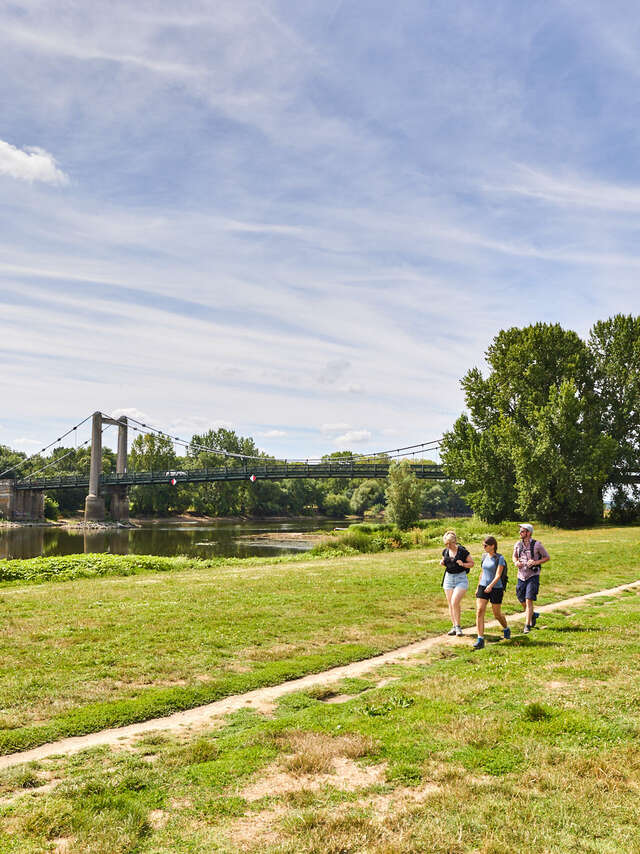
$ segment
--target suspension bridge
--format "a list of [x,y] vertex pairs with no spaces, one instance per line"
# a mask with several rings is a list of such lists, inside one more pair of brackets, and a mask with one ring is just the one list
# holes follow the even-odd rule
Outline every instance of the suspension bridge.
[[[44,497],[46,492],[64,489],[86,489],[85,522],[101,522],[106,518],[105,494],[110,494],[110,514],[113,521],[126,522],[129,518],[129,487],[137,485],[193,484],[225,481],[232,482],[305,478],[387,478],[392,461],[408,459],[414,473],[419,479],[438,480],[448,479],[440,465],[425,463],[415,458],[437,449],[439,440],[368,454],[354,454],[344,458],[332,459],[281,460],[235,453],[223,449],[206,447],[125,416],[115,419],[101,412],[95,412],[38,452],[44,454],[91,419],[91,438],[81,444],[91,448],[89,474],[82,476],[58,476],[44,473],[59,466],[73,451],[58,457],[26,476],[20,472],[33,457],[28,458],[0,473],[0,514],[11,521],[39,521],[44,519]],[[130,471],[128,467],[128,435],[131,429],[139,433],[162,436],[185,448],[191,453],[207,452],[225,459],[225,464],[207,468],[164,471]],[[104,431],[113,426],[118,428],[116,472],[102,473],[102,439]]]

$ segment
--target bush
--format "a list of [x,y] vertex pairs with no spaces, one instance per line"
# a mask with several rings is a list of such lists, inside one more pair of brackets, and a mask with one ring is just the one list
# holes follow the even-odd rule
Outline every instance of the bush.
[[49,496],[45,496],[44,503],[44,514],[46,519],[53,520],[57,520],[59,517],[60,510],[58,502],[54,499]]
[[351,511],[349,499],[344,495],[333,493],[328,493],[323,500],[323,508],[326,515],[341,518],[345,516]]

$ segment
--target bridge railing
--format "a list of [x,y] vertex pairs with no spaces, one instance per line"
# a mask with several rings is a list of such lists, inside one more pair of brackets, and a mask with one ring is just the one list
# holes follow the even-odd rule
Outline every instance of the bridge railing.
[[[178,483],[190,483],[224,481],[243,481],[253,476],[257,479],[276,480],[294,478],[363,478],[372,479],[388,477],[389,462],[367,463],[346,460],[316,463],[268,463],[253,465],[227,465],[222,467],[168,471],[156,471],[101,474],[100,481],[101,486],[166,484],[174,480]],[[89,481],[88,475],[45,478],[28,478],[16,482],[16,489],[54,489],[87,488]],[[442,469],[439,465],[417,463],[412,465],[412,469],[419,478],[443,478]]]

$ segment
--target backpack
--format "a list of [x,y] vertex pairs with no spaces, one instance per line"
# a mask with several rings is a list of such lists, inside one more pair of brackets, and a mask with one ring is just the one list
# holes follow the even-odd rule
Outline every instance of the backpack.
[[[503,590],[507,591],[506,590],[508,582],[508,564],[506,558],[505,558],[505,562],[504,566],[503,571],[500,577],[500,580],[502,584]],[[495,553],[497,558],[504,557],[504,556],[499,553]],[[497,566],[496,571],[497,573]]]
[[[530,541],[531,547],[531,554],[532,560],[535,559],[535,554],[534,552],[536,541],[533,537]],[[522,554],[523,549],[522,546],[522,541],[520,541],[518,545],[520,546],[518,553],[518,559]],[[505,573],[503,573],[503,578],[505,577]],[[506,586],[506,580],[505,582],[505,588]],[[540,567],[537,569],[540,570]]]

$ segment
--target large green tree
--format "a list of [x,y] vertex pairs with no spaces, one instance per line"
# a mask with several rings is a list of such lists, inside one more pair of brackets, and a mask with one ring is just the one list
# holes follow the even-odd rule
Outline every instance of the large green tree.
[[442,455],[446,471],[462,481],[461,490],[475,512],[488,521],[495,522],[518,515],[564,523],[589,522],[600,518],[602,511],[602,495],[616,451],[616,442],[604,427],[601,402],[596,383],[596,360],[590,347],[574,332],[555,324],[538,323],[524,328],[512,328],[499,332],[487,350],[486,356],[489,372],[486,378],[478,368],[471,369],[462,380],[469,415],[463,414],[444,437]]
[[640,488],[636,485],[623,485],[619,482],[623,471],[640,471],[640,317],[619,314],[604,321],[597,322],[591,330],[588,343],[595,362],[595,388],[601,402],[601,410],[604,428],[617,441],[617,451],[610,475],[610,484],[613,488],[611,514],[613,519],[619,521],[630,521],[640,519]]

